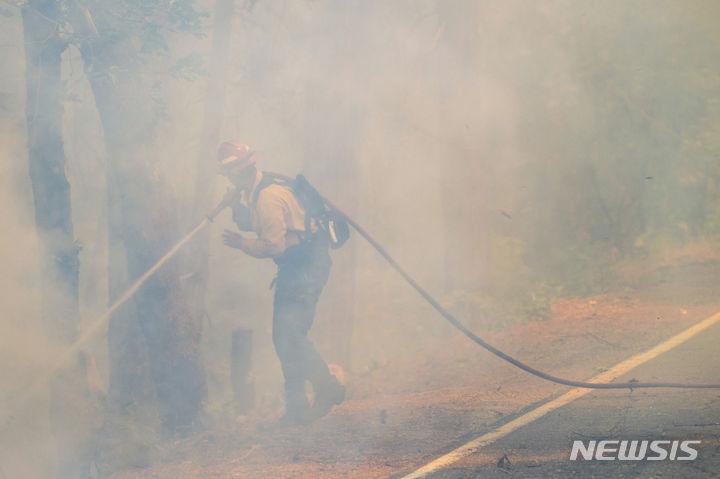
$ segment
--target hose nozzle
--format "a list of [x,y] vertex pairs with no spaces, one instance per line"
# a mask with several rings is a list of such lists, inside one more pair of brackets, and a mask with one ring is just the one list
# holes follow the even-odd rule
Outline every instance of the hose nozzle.
[[219,213],[227,207],[231,205],[239,196],[242,191],[238,188],[233,188],[227,192],[225,196],[219,204],[205,216],[211,223]]

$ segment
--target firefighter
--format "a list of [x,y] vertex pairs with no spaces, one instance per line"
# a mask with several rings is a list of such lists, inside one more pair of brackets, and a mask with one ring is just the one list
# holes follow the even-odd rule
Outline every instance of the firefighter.
[[[233,218],[239,230],[257,233],[257,238],[246,237],[233,231],[225,230],[223,237],[224,244],[258,258],[272,258],[278,267],[274,292],[272,334],[276,352],[281,362],[285,383],[286,412],[277,425],[306,424],[327,414],[332,408],[344,400],[345,388],[329,370],[327,365],[307,336],[313,322],[317,302],[328,278],[331,265],[327,236],[319,232],[314,220],[306,221],[305,211],[289,185],[269,181],[269,174],[263,181],[263,173],[255,167],[256,155],[247,145],[229,140],[221,145],[218,152],[220,171],[242,193],[232,206]],[[305,391],[306,380],[312,384],[315,399],[311,408]]]

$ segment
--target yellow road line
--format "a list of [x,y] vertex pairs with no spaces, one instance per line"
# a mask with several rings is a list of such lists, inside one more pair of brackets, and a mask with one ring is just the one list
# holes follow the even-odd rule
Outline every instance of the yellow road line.
[[[532,410],[496,429],[481,436],[446,454],[405,476],[401,479],[419,479],[431,473],[450,465],[522,427],[542,417],[550,412],[586,395],[594,390],[583,388],[576,388]],[[588,382],[601,383],[610,382],[642,364],[679,345],[716,323],[720,320],[720,312],[702,321],[648,350],[633,356],[589,380]]]

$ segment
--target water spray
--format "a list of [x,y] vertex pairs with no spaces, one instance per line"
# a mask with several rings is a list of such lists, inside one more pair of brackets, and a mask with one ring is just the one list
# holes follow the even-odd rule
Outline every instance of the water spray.
[[211,211],[187,234],[179,241],[161,258],[149,269],[129,286],[110,306],[104,313],[93,321],[82,332],[72,345],[53,361],[49,370],[35,380],[22,395],[21,403],[37,394],[52,377],[57,372],[73,362],[76,355],[109,320],[112,315],[139,290],[142,285],[152,276],[184,246],[189,241],[199,232],[213,221],[215,217],[233,202],[239,195],[239,190],[233,189],[228,192],[220,203]]

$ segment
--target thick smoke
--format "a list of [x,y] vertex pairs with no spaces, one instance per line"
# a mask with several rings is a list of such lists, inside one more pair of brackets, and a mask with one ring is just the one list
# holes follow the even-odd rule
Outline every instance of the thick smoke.
[[[705,97],[718,94],[717,7],[714,2],[675,2],[473,1],[266,1],[236,2],[223,110],[208,113],[222,117],[219,140],[239,139],[259,151],[259,168],[294,175],[301,172],[324,194],[368,229],[411,274],[479,333],[544,316],[550,302],[562,294],[590,294],[607,289],[613,265],[624,259],[651,262],[693,241],[720,233],[716,157],[719,109]],[[40,324],[38,243],[33,226],[32,192],[27,174],[23,40],[19,9],[0,6],[0,51],[3,57],[0,93],[0,191],[4,229],[1,245],[3,323],[0,327],[2,398],[10,398],[29,383],[57,349]],[[343,249],[333,253],[334,269],[318,311],[312,337],[328,360],[343,367],[347,380],[443,343],[455,334],[384,262],[357,234]],[[282,378],[271,340],[273,262],[255,260],[221,245],[221,231],[234,228],[227,211],[212,225],[203,348],[209,391],[206,410],[216,420],[231,397],[229,355],[232,330],[240,327],[254,330],[253,360],[259,414],[275,414],[282,406]],[[192,217],[199,160],[214,170],[215,152],[201,141],[212,39],[169,33],[169,50],[151,58],[139,74],[151,89],[159,128],[148,158],[173,193],[174,212],[188,229],[202,219]],[[107,305],[108,212],[103,133],[78,50],[71,45],[62,58],[65,89],[63,133],[71,180],[75,233],[81,245],[80,302],[83,325],[99,315]],[[53,446],[43,419],[47,405],[38,399],[24,414],[1,410],[14,419],[3,429],[0,468],[30,477],[24,468],[39,464],[14,451],[32,446],[49,458]],[[89,346],[97,361],[101,387],[107,387],[107,340],[101,333]],[[209,187],[218,201],[228,185],[219,177]],[[213,1],[198,5],[212,15]],[[17,430],[24,430],[23,442],[14,441]]]

